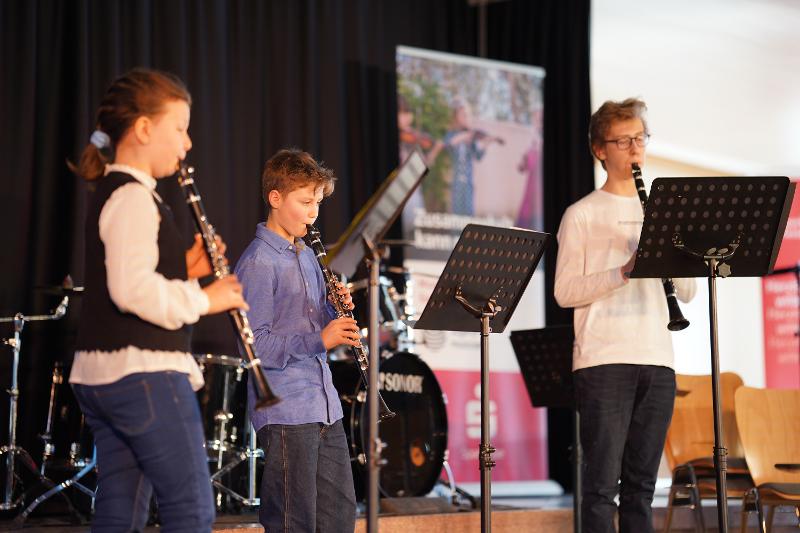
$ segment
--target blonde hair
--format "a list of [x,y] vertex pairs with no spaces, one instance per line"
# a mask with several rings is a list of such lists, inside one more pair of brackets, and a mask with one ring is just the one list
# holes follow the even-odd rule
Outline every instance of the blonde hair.
[[[643,100],[636,98],[628,98],[620,102],[612,101],[605,101],[596,112],[591,116],[589,128],[589,143],[592,156],[597,157],[595,148],[606,142],[606,136],[613,122],[637,118],[641,120],[646,134],[650,134],[649,133],[646,117],[647,106]],[[601,164],[605,169],[605,162],[601,160]]]

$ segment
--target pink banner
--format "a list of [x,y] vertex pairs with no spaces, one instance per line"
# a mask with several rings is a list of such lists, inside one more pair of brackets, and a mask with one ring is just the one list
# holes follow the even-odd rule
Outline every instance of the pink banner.
[[[762,277],[765,372],[766,384],[767,388],[798,388],[800,384],[800,347],[797,334],[800,321],[798,314],[798,281],[793,273]],[[775,268],[785,268],[800,264],[800,200],[795,196]]]
[[[493,456],[497,464],[492,471],[492,481],[544,480],[548,478],[547,457],[547,430],[546,409],[532,408],[521,374],[514,372],[491,372],[490,379],[491,444],[497,449]],[[478,457],[481,424],[480,371],[454,371],[436,370],[435,374],[447,399],[449,461],[457,483],[480,481]]]

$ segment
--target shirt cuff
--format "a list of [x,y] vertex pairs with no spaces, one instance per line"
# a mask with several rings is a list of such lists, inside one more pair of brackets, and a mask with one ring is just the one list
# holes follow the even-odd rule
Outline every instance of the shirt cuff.
[[623,273],[621,268],[614,268],[611,273],[611,286],[615,289],[624,286],[631,279],[625,277]]
[[323,343],[321,336],[321,332],[313,332],[306,335],[306,344],[309,356],[315,356],[321,353],[325,353],[326,349]]
[[188,282],[193,285],[192,297],[195,308],[200,316],[206,315],[210,307],[210,302],[208,296],[201,288],[197,279],[193,279]]

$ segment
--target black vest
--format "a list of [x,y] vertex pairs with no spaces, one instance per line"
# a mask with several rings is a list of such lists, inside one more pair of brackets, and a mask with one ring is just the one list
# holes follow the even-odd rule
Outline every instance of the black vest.
[[[105,248],[99,234],[99,217],[104,205],[115,190],[125,184],[137,181],[127,173],[113,172],[98,180],[95,191],[90,196],[85,225],[85,286],[77,344],[77,350],[88,351],[92,350],[109,351],[121,349],[130,345],[149,350],[189,352],[191,328],[187,325],[177,330],[168,330],[146,321],[131,313],[123,312],[111,300],[108,289],[105,261]],[[169,208],[154,197],[160,216],[160,223],[158,235],[158,248],[159,258],[156,271],[168,279],[187,279],[185,252],[186,247]]]

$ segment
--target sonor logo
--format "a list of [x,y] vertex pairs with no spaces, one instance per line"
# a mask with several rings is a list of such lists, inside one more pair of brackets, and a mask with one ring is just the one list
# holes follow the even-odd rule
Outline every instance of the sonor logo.
[[400,392],[412,394],[422,394],[423,388],[423,376],[394,373],[388,373],[380,372],[380,390],[388,392]]

